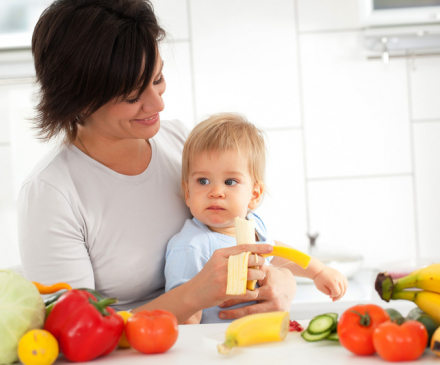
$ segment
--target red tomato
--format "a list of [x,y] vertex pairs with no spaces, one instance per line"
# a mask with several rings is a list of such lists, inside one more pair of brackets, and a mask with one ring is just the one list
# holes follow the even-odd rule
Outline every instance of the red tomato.
[[370,355],[375,353],[372,337],[373,336],[373,332],[378,325],[389,320],[389,316],[387,312],[379,306],[372,304],[368,304],[364,305],[356,305],[346,310],[341,316],[337,326],[337,330],[340,343],[348,350],[358,355]]
[[178,336],[178,322],[175,316],[171,313],[167,311],[161,310],[147,311],[145,310],[135,313],[132,317],[128,318],[125,328],[126,337],[131,346],[140,352],[148,354],[159,353],[163,353],[172,347],[176,341]]
[[378,354],[386,361],[410,361],[418,359],[422,355],[426,348],[428,340],[428,334],[424,325],[420,322],[411,320],[399,325],[392,322],[386,322],[379,325],[375,330],[373,334],[373,340],[374,346]]

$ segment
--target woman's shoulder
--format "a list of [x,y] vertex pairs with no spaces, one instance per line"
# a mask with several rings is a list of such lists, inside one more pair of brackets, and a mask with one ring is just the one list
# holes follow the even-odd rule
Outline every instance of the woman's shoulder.
[[65,173],[68,166],[66,163],[66,155],[69,154],[69,148],[66,146],[58,146],[49,151],[46,155],[44,155],[34,167],[23,181],[22,186],[23,186],[34,181],[43,180],[49,183],[55,183],[61,179],[65,179],[66,175]]

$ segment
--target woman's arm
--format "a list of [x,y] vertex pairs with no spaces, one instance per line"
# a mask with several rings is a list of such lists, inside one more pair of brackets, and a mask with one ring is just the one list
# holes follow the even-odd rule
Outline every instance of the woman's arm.
[[89,255],[84,240],[84,230],[74,213],[66,196],[56,188],[47,182],[39,180],[35,180],[26,184],[20,191],[18,202],[18,233],[20,254],[24,275],[27,279],[45,284],[51,284],[55,282],[67,282],[73,287],[82,287],[95,288],[95,283],[93,270]]
[[[249,245],[245,244],[228,248],[216,250],[201,271],[193,278],[187,282],[169,291],[152,301],[142,306],[132,310],[133,313],[143,310],[149,310],[160,309],[167,310],[176,315],[179,323],[183,324],[193,315],[204,309],[216,306],[232,298],[240,299],[242,301],[250,301],[255,300],[253,292],[248,291],[246,294],[238,296],[226,295],[228,259],[230,255],[235,255],[245,252],[250,252],[260,254],[266,254],[272,251],[272,245],[261,244]],[[248,273],[249,280],[262,280],[266,275],[262,270],[256,270],[250,269]],[[250,254],[248,266],[256,266],[255,257]],[[263,258],[259,257],[260,263]]]
[[186,324],[200,324],[202,316],[202,311],[200,311],[196,313],[189,318],[188,319],[188,320],[183,323]]

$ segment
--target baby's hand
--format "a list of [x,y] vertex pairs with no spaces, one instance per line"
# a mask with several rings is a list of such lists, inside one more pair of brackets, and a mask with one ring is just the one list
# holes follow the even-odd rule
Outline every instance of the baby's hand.
[[317,274],[313,280],[316,287],[322,292],[327,295],[329,295],[332,301],[336,301],[342,298],[345,294],[348,284],[346,277],[342,275],[339,271],[327,266],[323,266],[325,267]]

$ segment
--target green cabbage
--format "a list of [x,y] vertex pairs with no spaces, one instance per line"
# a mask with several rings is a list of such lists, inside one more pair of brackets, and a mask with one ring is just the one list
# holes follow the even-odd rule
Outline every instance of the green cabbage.
[[43,327],[45,316],[45,306],[43,300],[36,287],[36,286],[22,276],[9,270],[0,270],[0,364],[9,364],[18,361],[17,350],[17,346],[20,339],[26,332],[32,329],[38,329]]

